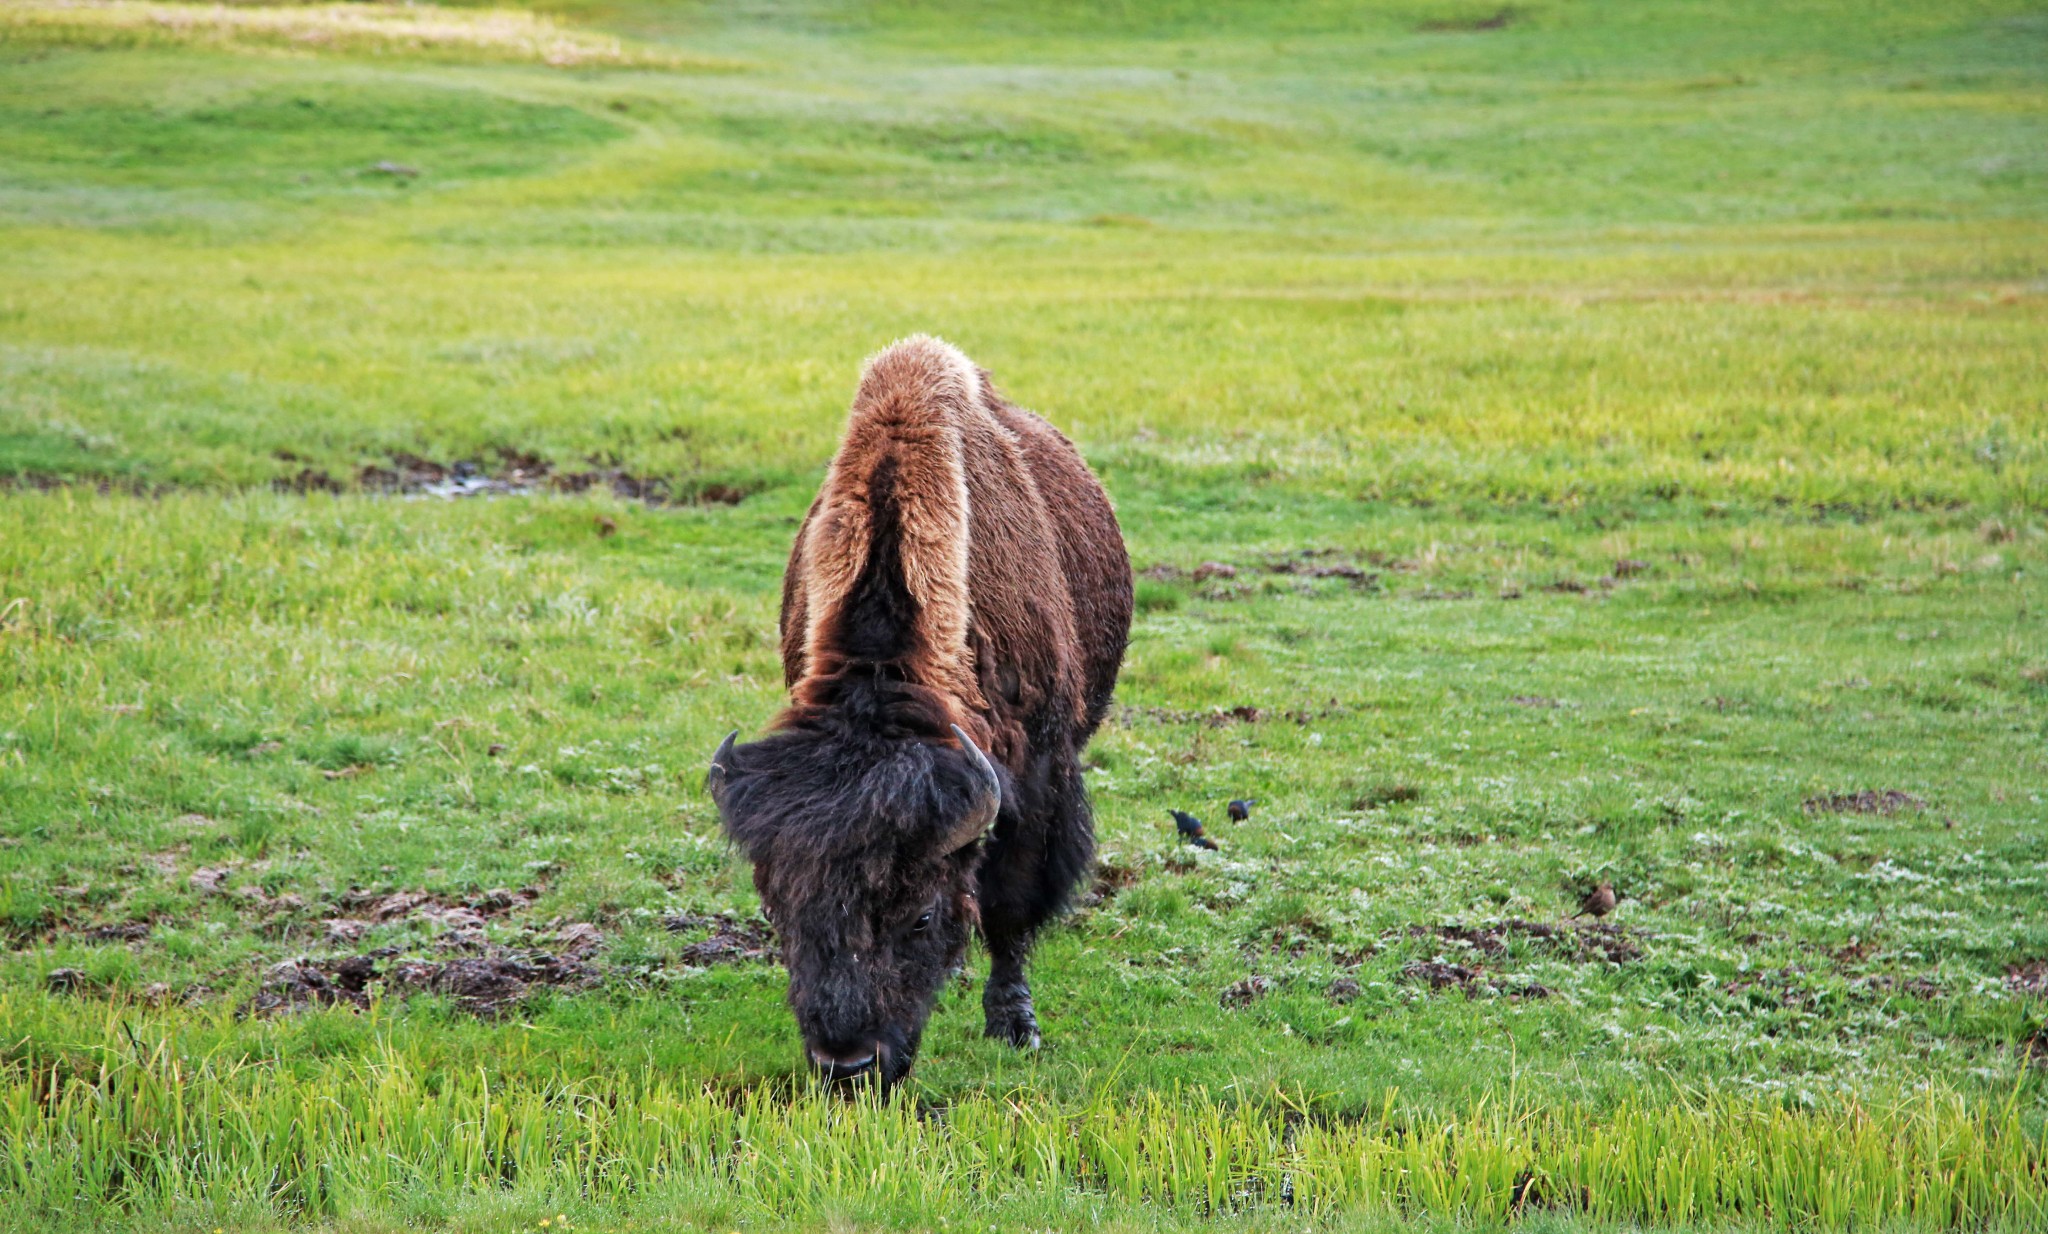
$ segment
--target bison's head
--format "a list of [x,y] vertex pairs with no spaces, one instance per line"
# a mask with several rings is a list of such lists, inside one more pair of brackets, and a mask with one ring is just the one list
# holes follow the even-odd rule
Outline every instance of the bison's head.
[[956,727],[957,745],[905,738],[857,738],[795,729],[737,749],[729,736],[712,761],[708,782],[728,834],[752,861],[755,883],[779,937],[789,974],[789,998],[813,1065],[830,1080],[877,1079],[886,1087],[907,1075],[937,994],[961,964],[976,916],[975,883],[981,839],[998,814],[1003,779],[984,754]]

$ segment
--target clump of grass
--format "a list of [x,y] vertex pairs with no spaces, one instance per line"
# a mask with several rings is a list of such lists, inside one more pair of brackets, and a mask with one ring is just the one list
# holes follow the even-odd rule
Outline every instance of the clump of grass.
[[795,1221],[837,1213],[998,1215],[1048,1193],[1093,1196],[1111,1208],[1146,1205],[1188,1218],[1282,1207],[1301,1215],[1370,1212],[1498,1226],[1531,1207],[1555,1207],[1610,1221],[1662,1225],[1741,1220],[1818,1230],[2038,1228],[2048,1217],[2048,1147],[2023,1124],[2017,1101],[1976,1105],[1937,1087],[1883,1108],[1843,1100],[1811,1108],[1713,1093],[1639,1097],[1607,1111],[1484,1100],[1462,1113],[1410,1113],[1391,1090],[1376,1111],[1332,1118],[1283,1093],[1226,1102],[1205,1089],[1099,1094],[1072,1105],[1034,1095],[968,1096],[945,1108],[752,1087],[723,1091],[647,1071],[554,1081],[447,1071],[401,1050],[300,1068],[283,1084],[275,1060],[190,1056],[170,1037],[146,1041],[113,1015],[92,1047],[63,1056],[13,1056],[0,1072],[0,1195],[14,1214],[58,1214],[86,1201],[142,1213],[197,1204],[317,1217],[347,1214],[396,1194],[447,1200],[500,1190],[625,1205],[654,1188],[722,1196],[735,1215]]
[[557,67],[736,67],[731,63],[631,48],[612,37],[564,27],[547,15],[511,9],[450,9],[437,6],[374,2],[274,6],[164,3],[151,0],[62,0],[8,5],[0,9],[0,39],[116,47],[162,44],[280,47],[309,51],[450,54],[463,58],[533,61]]

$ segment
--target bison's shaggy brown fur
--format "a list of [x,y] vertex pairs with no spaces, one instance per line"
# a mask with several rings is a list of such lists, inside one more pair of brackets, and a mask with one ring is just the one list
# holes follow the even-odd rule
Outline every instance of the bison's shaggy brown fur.
[[[1071,444],[1040,417],[1004,402],[985,373],[949,344],[921,335],[896,344],[868,362],[842,444],[796,541],[785,579],[780,638],[790,702],[765,740],[720,753],[712,776],[729,832],[754,861],[756,882],[782,936],[791,972],[791,1001],[814,1059],[833,1075],[879,1070],[886,1081],[906,1073],[933,999],[978,921],[991,954],[985,1009],[988,1033],[1025,1045],[1038,1033],[1023,966],[1034,932],[1059,909],[1092,857],[1092,830],[1078,756],[1106,712],[1127,638],[1132,602],[1129,562],[1108,499]],[[974,816],[1000,794],[1000,808],[985,842]]]

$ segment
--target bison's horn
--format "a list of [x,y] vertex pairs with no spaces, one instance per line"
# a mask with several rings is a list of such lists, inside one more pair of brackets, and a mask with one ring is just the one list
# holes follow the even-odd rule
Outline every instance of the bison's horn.
[[952,725],[952,731],[974,763],[982,787],[974,805],[953,833],[950,849],[956,850],[982,837],[994,824],[1001,802],[1001,781],[989,759],[958,725]]
[[706,782],[707,788],[715,803],[723,810],[725,794],[731,763],[731,757],[738,730],[734,730],[724,739],[710,763]]

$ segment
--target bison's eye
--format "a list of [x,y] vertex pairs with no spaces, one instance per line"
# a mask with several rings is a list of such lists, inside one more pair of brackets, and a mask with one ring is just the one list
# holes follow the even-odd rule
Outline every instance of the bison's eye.
[[933,912],[927,909],[915,922],[912,927],[913,932],[924,932],[930,927],[933,917]]

